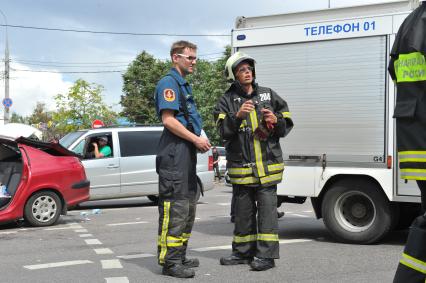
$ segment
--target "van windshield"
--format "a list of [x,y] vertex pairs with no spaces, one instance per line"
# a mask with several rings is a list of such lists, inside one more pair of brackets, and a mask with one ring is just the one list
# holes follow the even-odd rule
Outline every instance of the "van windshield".
[[73,132],[69,133],[60,139],[59,142],[63,147],[68,148],[70,148],[68,147],[81,136],[87,132],[88,131],[76,131],[78,132]]

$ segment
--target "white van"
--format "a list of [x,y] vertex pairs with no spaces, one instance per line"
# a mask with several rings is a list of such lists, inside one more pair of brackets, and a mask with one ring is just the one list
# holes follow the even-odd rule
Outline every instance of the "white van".
[[279,202],[303,203],[309,196],[317,217],[322,219],[333,236],[340,241],[356,243],[372,243],[378,241],[394,228],[407,226],[419,211],[420,205],[419,189],[414,181],[404,182],[399,178],[398,157],[396,150],[395,122],[392,116],[395,103],[395,87],[387,71],[390,51],[400,25],[418,1],[395,1],[386,3],[275,15],[252,17],[239,17],[232,33],[232,47],[256,58],[256,78],[259,84],[272,88],[288,102],[295,126],[291,133],[281,142],[284,153],[285,170],[283,182],[278,185]]
[[[156,126],[138,126],[136,127],[105,127],[96,129],[82,130],[70,133],[63,137],[60,141],[61,145],[75,152],[83,157],[82,162],[85,168],[87,176],[91,183],[90,196],[90,200],[95,200],[146,196],[152,201],[158,201],[158,177],[155,167],[155,162],[159,141],[164,127]],[[213,188],[213,159],[211,151],[206,153],[197,155],[197,175],[199,178],[199,185],[206,191]],[[102,135],[108,137],[108,145],[110,146],[112,153],[110,157],[98,158],[94,158],[93,153],[93,147],[92,143],[97,141]]]

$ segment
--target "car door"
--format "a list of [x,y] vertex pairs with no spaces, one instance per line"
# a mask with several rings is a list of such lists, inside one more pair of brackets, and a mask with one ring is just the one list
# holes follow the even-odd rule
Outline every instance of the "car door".
[[147,130],[139,131],[122,131],[118,132],[118,137],[120,145],[121,163],[121,194],[130,196],[143,195],[154,195],[158,194],[158,176],[155,167],[155,163],[158,145],[162,131]]
[[[120,192],[120,167],[119,152],[117,146],[116,147],[117,141],[116,133],[110,132],[104,132],[88,135],[87,135],[78,142],[72,149],[75,152],[85,156],[82,162],[86,171],[86,174],[91,183],[90,196],[91,199],[111,198],[111,197],[118,196]],[[107,136],[109,139],[108,144],[111,148],[113,154],[109,157],[97,158],[90,154],[91,143],[101,136]]]

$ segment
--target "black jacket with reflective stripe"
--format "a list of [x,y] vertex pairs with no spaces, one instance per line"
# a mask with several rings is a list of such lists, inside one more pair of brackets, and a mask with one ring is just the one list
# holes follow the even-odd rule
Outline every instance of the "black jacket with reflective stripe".
[[[254,84],[254,90],[251,95],[247,95],[243,90],[238,82],[234,82],[227,91],[220,99],[215,108],[214,115],[218,130],[226,148],[227,166],[230,171],[231,183],[234,183],[232,177],[246,178],[243,184],[252,184],[259,183],[259,178],[261,183],[271,185],[279,183],[281,180],[283,168],[283,163],[282,152],[279,139],[286,136],[293,127],[293,122],[286,102],[271,89]],[[277,118],[277,123],[272,132],[266,141],[262,141],[255,139],[253,133],[257,127],[261,124],[262,119],[261,108],[267,108],[274,112]],[[248,100],[253,100],[256,109],[243,121],[235,116],[243,103]],[[281,173],[280,177],[276,173]],[[275,178],[270,177],[275,174]]]

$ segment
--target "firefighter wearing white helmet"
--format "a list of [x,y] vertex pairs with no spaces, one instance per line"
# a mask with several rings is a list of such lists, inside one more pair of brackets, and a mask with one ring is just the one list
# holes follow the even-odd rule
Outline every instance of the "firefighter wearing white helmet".
[[253,69],[253,78],[255,78],[255,60],[251,57],[241,52],[237,52],[228,58],[228,59],[225,66],[225,75],[227,80],[231,82],[236,80],[235,79],[234,70],[240,63],[244,61],[248,63]]
[[289,133],[293,126],[290,113],[286,102],[271,89],[259,86],[254,82],[255,76],[255,59],[241,52],[236,52],[226,61],[225,72],[226,77],[232,84],[216,105],[214,115],[220,136],[226,148],[228,173],[235,195],[235,226],[231,255],[220,259],[221,265],[230,265],[250,263],[252,270],[261,271],[269,269],[275,266],[275,259],[279,258],[279,246],[277,212],[277,184],[281,182],[284,168],[283,159],[279,139],[284,137]]

